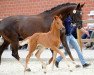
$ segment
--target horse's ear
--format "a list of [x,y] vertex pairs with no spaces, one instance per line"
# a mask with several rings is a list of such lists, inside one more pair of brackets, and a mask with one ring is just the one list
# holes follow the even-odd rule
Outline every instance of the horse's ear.
[[85,1],[83,4],[82,3],[80,7],[82,8],[85,4]]

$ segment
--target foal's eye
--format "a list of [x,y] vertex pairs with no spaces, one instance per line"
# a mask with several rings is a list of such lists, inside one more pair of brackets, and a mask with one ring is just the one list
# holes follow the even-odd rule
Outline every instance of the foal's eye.
[[58,21],[57,24],[59,24]]

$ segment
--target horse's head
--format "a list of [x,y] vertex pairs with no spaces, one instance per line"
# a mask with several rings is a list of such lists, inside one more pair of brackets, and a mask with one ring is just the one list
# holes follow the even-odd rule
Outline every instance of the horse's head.
[[84,5],[83,3],[81,6],[80,2],[70,13],[70,15],[72,18],[72,23],[76,25],[77,25],[78,28],[81,28],[82,26],[82,8]]
[[[72,3],[66,3],[59,5],[55,7],[50,10],[45,11],[42,13],[38,15],[45,15],[43,16],[49,17],[50,16],[51,18],[55,15],[60,15],[61,13],[62,17],[62,21],[64,21],[65,18],[70,15],[73,20],[73,24],[74,22],[78,27],[79,28],[83,27],[82,26],[82,7],[85,5],[83,4],[82,4],[78,3],[80,4]],[[48,15],[49,15],[49,16],[48,16]]]
[[61,14],[60,16],[54,16],[54,19],[52,24],[53,24],[56,29],[61,30],[64,28],[61,18]]

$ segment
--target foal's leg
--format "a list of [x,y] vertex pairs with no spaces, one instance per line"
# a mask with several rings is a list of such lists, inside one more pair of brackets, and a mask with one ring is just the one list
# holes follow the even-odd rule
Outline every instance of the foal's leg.
[[49,60],[49,64],[52,62],[53,58],[53,50],[50,49],[50,50],[52,54],[52,56]]
[[68,63],[66,58],[63,52],[60,51],[57,47],[53,47],[52,50],[56,51],[58,53],[62,56],[66,63],[68,67],[70,67],[69,63]]
[[47,66],[46,65],[40,57],[41,53],[43,52],[45,48],[41,47],[41,49],[38,49],[38,50],[35,55],[40,62],[42,63],[43,68]]
[[33,42],[32,43],[30,42],[29,41],[28,46],[29,52],[27,56],[26,57],[25,69],[24,72],[27,71],[31,71],[29,67],[28,69],[28,63],[30,60],[30,58],[33,52],[35,51],[37,44]]
[[56,60],[57,52],[55,51],[53,51],[53,57],[52,62],[53,60],[52,71],[54,69],[54,65]]
[[35,55],[37,58],[42,64],[42,68],[44,69],[44,73],[45,73],[48,71],[46,70],[47,64],[43,62],[43,61],[40,57],[41,53],[43,52],[45,48],[43,47],[37,51]]

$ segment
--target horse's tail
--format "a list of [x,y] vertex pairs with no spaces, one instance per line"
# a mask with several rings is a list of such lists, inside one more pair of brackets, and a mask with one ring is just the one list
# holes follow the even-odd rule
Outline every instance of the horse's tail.
[[3,44],[4,40],[2,36],[0,38],[0,46]]

